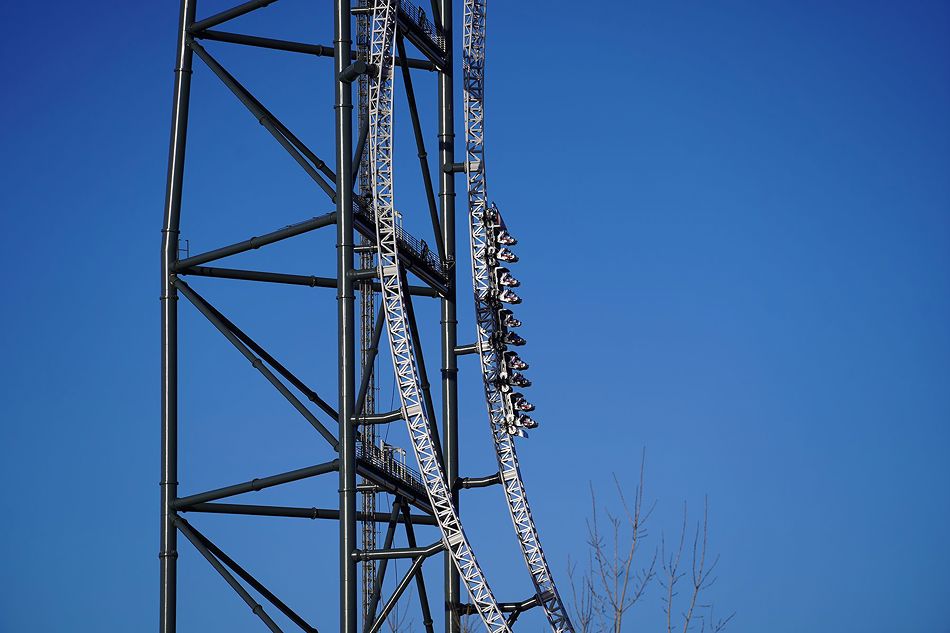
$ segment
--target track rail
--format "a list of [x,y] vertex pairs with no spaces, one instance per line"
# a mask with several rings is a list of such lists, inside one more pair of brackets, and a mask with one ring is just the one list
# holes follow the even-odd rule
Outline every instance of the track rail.
[[445,545],[476,608],[490,633],[511,633],[475,556],[455,509],[433,436],[422,398],[418,361],[415,354],[405,301],[409,301],[400,265],[397,229],[393,198],[392,150],[394,42],[398,5],[395,0],[376,0],[373,6],[370,45],[370,60],[377,70],[369,85],[369,160],[373,190],[379,273],[388,335],[402,410],[423,481]]
[[503,372],[510,372],[510,368],[505,367],[505,326],[500,322],[498,297],[503,290],[494,271],[497,261],[493,254],[499,246],[494,237],[503,226],[498,211],[488,205],[485,162],[484,125],[484,90],[486,18],[487,0],[464,0],[463,57],[466,145],[466,173],[468,190],[473,282],[477,328],[477,342],[491,430],[505,496],[525,561],[531,575],[538,598],[555,633],[573,633],[573,628],[558,592],[542,548],[528,502],[513,437],[523,434],[512,399],[503,388]]

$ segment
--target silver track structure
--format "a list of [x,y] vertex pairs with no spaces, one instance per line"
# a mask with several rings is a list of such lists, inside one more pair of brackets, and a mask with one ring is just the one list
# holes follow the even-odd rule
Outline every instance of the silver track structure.
[[[373,415],[376,411],[376,378],[371,366],[375,360],[373,348],[373,333],[375,329],[375,313],[376,295],[371,279],[360,283],[358,287],[360,312],[360,358],[361,372],[369,377],[362,411],[362,415]],[[376,584],[377,574],[377,560],[364,560],[361,565],[363,621],[370,621],[377,615],[369,610],[373,608],[371,597]],[[357,60],[368,64],[369,50],[369,14],[361,13],[356,16],[357,32],[356,42]],[[359,130],[368,124],[368,76],[362,73],[358,79],[357,119]],[[369,479],[362,478],[362,511],[366,517],[373,516],[377,509],[377,495]],[[363,520],[361,528],[361,546],[364,551],[377,550],[377,523],[371,520]],[[359,195],[364,198],[371,196],[371,187],[368,161],[365,152],[359,162],[357,188]],[[369,269],[375,266],[372,243],[368,238],[363,237],[360,242],[359,260],[361,269]],[[375,425],[367,425],[361,428],[359,441],[365,446],[375,446],[376,434]],[[368,0],[358,0],[357,4],[362,9],[368,8]]]
[[472,271],[477,329],[477,343],[493,440],[505,497],[523,554],[539,599],[553,630],[557,633],[573,633],[572,626],[551,574],[529,506],[513,437],[523,433],[518,423],[519,415],[513,403],[510,385],[502,379],[513,371],[505,363],[507,349],[503,339],[507,329],[500,319],[500,296],[504,289],[498,278],[496,252],[500,247],[495,238],[505,227],[497,210],[488,204],[485,155],[484,110],[486,19],[487,0],[464,0],[463,61],[466,146],[465,168],[468,186]]
[[[526,498],[514,442],[537,424],[522,412],[535,408],[513,389],[531,385],[519,371],[528,367],[509,347],[525,344],[513,330],[521,324],[504,305],[521,301],[510,289],[519,285],[502,263],[517,261],[501,214],[486,196],[484,148],[485,0],[431,0],[423,8],[408,0],[332,0],[332,42],[294,41],[244,32],[279,21],[280,0],[234,0],[236,5],[213,14],[198,10],[199,0],[179,0],[175,77],[162,234],[161,320],[161,491],[158,630],[162,633],[178,632],[178,574],[206,561],[268,631],[322,632],[309,619],[328,610],[321,600],[298,611],[275,594],[276,585],[296,578],[261,579],[215,543],[215,524],[202,518],[209,514],[241,520],[301,520],[313,522],[321,546],[335,546],[339,572],[338,623],[339,633],[379,633],[413,592],[418,602],[421,633],[462,633],[461,616],[479,616],[490,633],[511,633],[520,615],[541,606],[554,633],[573,633],[544,556]],[[186,340],[179,338],[179,311],[195,310],[280,398],[312,432],[325,459],[207,489],[179,488],[179,413],[179,388],[193,372],[179,372]],[[193,255],[179,249],[182,219],[203,212],[183,195],[192,79],[199,75],[221,83],[247,112],[251,129],[281,146],[292,168],[304,171],[321,214],[264,233],[271,209],[248,210],[248,237]],[[216,304],[214,286],[234,283],[248,289],[270,284],[323,294],[336,305],[336,347],[324,360],[337,368],[335,390],[294,370]],[[317,65],[332,62],[333,134],[304,142],[239,79],[242,55],[225,64],[217,51],[233,46],[301,56]],[[534,587],[525,600],[498,602],[478,561],[458,513],[462,490],[497,485],[501,486]],[[458,358],[477,351],[499,471],[480,477],[460,477]],[[393,145],[394,75],[400,72],[422,181],[432,231],[422,239],[404,229],[394,206]],[[220,261],[263,248],[272,250],[315,231],[335,232],[334,276],[230,267]],[[458,344],[456,182],[463,171],[467,179],[477,334],[474,344]],[[244,495],[316,478],[333,500],[318,507],[261,504]],[[454,8],[464,3],[463,48],[465,131],[464,163],[457,162]],[[422,330],[413,301],[439,303],[440,358],[438,384],[430,386],[420,333],[435,332],[434,318]],[[399,408],[380,412],[376,388],[385,379],[376,376],[384,344],[389,344]],[[379,441],[380,426],[405,421],[418,473],[406,463],[407,449]],[[438,108],[420,108],[432,95],[417,96],[413,76],[434,77]],[[422,573],[424,561],[441,558],[442,594],[431,601],[431,574]],[[314,341],[312,328],[300,334],[288,332],[272,339],[275,345],[309,345]],[[438,152],[431,167],[426,150],[426,125],[438,126]],[[274,327],[263,310],[253,316],[252,328]],[[273,4],[276,20],[256,21],[253,15]],[[212,606],[197,598],[187,607],[189,613]],[[178,554],[184,541],[191,545],[180,564]],[[202,390],[209,381],[203,376],[190,386]],[[410,562],[397,577],[396,559]],[[433,386],[438,389],[440,416],[436,414]],[[249,540],[250,547],[282,545]],[[335,521],[335,531],[315,526]],[[326,579],[326,566],[311,570]]]
[[377,74],[369,83],[369,147],[378,253],[378,268],[389,341],[401,407],[429,500],[441,532],[443,544],[454,562],[477,611],[490,633],[510,631],[467,538],[456,510],[439,455],[423,400],[418,367],[404,301],[404,282],[399,257],[393,191],[393,76],[395,53],[396,1],[378,0],[374,7],[371,30],[370,59]]

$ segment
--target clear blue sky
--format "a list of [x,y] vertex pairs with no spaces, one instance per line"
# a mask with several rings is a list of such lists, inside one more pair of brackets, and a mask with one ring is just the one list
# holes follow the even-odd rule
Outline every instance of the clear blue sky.
[[[694,513],[709,494],[712,549],[722,554],[718,582],[709,596],[722,612],[738,611],[731,630],[741,632],[929,633],[950,631],[950,459],[950,6],[945,2],[607,2],[492,3],[490,19],[489,122],[490,190],[521,240],[524,329],[541,429],[522,445],[523,466],[549,556],[562,581],[568,556],[583,556],[588,483],[606,491],[613,473],[632,488],[641,448],[647,451],[647,498],[656,501],[647,548],[675,532],[684,499]],[[158,336],[159,243],[177,12],[175,3],[20,3],[0,7],[4,85],[0,196],[8,265],[1,318],[4,343],[3,525],[0,546],[0,631],[146,631],[156,629],[159,459]],[[183,304],[182,489],[183,494],[325,460],[327,449],[231,348]],[[197,59],[183,230],[195,253],[328,211],[327,201]],[[198,516],[193,521],[327,631],[336,628],[334,524]],[[240,282],[195,280],[196,286],[328,395],[334,388],[333,290],[250,288]],[[333,153],[329,63],[207,44],[321,155]],[[463,514],[501,598],[518,600],[529,591],[498,490],[472,491]],[[261,625],[182,541],[181,630],[257,631]],[[285,0],[233,28],[330,44],[330,8]],[[468,356],[463,365],[464,474],[487,473],[492,462],[474,362]],[[316,234],[279,251],[235,259],[235,265],[332,275],[330,236]],[[332,506],[335,485],[315,482],[254,499],[310,506]],[[661,607],[656,587],[632,615],[632,630],[658,631]],[[424,236],[425,220],[415,182],[396,188],[411,227]],[[408,136],[402,135],[402,183],[417,175]],[[462,305],[462,340],[471,338],[470,302]],[[416,87],[431,107],[435,90],[430,77]],[[208,0],[202,16],[228,5]],[[525,618],[526,630],[541,630],[540,620]]]

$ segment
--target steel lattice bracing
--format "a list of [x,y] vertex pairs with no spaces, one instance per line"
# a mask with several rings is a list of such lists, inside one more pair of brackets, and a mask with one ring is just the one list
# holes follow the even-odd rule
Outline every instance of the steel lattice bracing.
[[370,82],[370,116],[369,139],[370,163],[374,186],[374,208],[377,231],[378,263],[390,346],[402,409],[425,486],[442,534],[442,540],[453,560],[477,610],[491,633],[502,632],[509,630],[465,534],[453,502],[423,403],[418,368],[404,303],[403,283],[398,254],[392,171],[393,85],[396,10],[395,3],[381,0],[375,6],[371,30],[370,58],[377,71],[375,79]]
[[[376,293],[370,280],[359,284],[360,312],[360,358],[361,372],[370,375],[360,415],[371,415],[376,413],[376,378],[371,366],[375,359],[375,354],[371,352],[373,345],[373,333],[375,329],[375,317]],[[362,561],[362,600],[364,621],[373,619],[377,613],[371,612],[371,598],[377,581],[377,566],[374,560]],[[368,63],[369,51],[369,14],[361,13],[356,17],[357,29],[356,47],[358,60]],[[368,76],[362,73],[358,79],[357,120],[361,131],[368,125]],[[372,194],[367,156],[365,152],[359,161],[357,191],[362,199]],[[377,546],[377,526],[375,522],[367,520],[362,524],[361,537],[362,550],[375,550]],[[377,495],[365,478],[361,481],[365,488],[362,493],[362,508],[365,516],[369,516],[377,511]],[[359,257],[360,269],[369,269],[375,267],[371,241],[364,236],[360,243],[361,249]],[[376,436],[374,424],[362,427],[360,440],[363,445],[375,446]],[[358,5],[364,9],[368,7],[368,0],[359,0]]]
[[[466,131],[465,165],[468,178],[478,347],[499,467],[499,475],[475,480],[459,479],[456,381],[458,348],[456,339],[455,188],[452,1],[434,0],[431,14],[404,0],[333,0],[333,47],[221,31],[220,26],[278,1],[252,0],[196,21],[196,0],[182,0],[163,240],[162,329],[162,430],[161,633],[176,631],[177,534],[181,533],[271,631],[282,630],[269,611],[276,610],[302,631],[318,631],[220,548],[182,513],[298,518],[339,521],[340,633],[377,633],[414,581],[426,633],[434,633],[422,564],[428,557],[445,552],[445,633],[458,633],[458,616],[478,613],[491,633],[508,633],[520,612],[543,605],[555,633],[571,631],[543,556],[527,503],[511,432],[520,431],[509,397],[495,381],[505,348],[498,346],[497,301],[491,261],[496,247],[484,181],[484,1],[464,3]],[[329,452],[324,462],[180,497],[177,479],[178,303],[180,296],[199,312],[323,439]],[[181,260],[178,245],[193,55],[224,84],[260,125],[307,174],[333,212]],[[182,279],[186,275],[336,290],[337,324],[337,398],[324,398]],[[333,59],[335,155],[331,165],[297,137],[199,42],[205,40]],[[501,482],[535,588],[535,596],[519,602],[497,602],[468,540],[457,508],[459,489]],[[394,72],[401,71],[433,230],[434,252],[397,223],[393,195],[393,132]],[[332,226],[336,229],[336,277],[322,277],[217,267],[213,262]],[[338,476],[337,508],[267,506],[227,502],[229,497],[310,478]],[[443,444],[441,446],[412,298],[429,297],[441,302]],[[424,147],[425,134],[410,78],[419,71],[439,77],[438,202]],[[401,408],[384,414],[377,411],[375,363],[385,328]],[[376,425],[404,420],[420,473],[393,459],[391,449],[375,447]],[[383,592],[388,560],[411,559],[410,568],[387,597]],[[419,546],[415,529],[439,529],[438,541]],[[376,512],[377,497],[392,500],[389,513]],[[408,548],[394,546],[397,529],[404,529]],[[461,604],[459,579],[473,602]],[[377,543],[377,524],[387,525],[382,544]],[[356,18],[355,57],[350,32]],[[381,293],[382,306],[376,314],[375,293]],[[353,83],[359,92],[354,110]]]
[[505,329],[499,322],[499,288],[490,266],[490,247],[493,224],[501,221],[489,212],[486,177],[484,121],[484,100],[486,49],[486,18],[487,0],[464,0],[463,59],[466,140],[466,171],[468,190],[473,282],[477,327],[477,341],[492,435],[505,496],[523,554],[537,593],[553,630],[558,633],[574,631],[551,574],[528,503],[513,437],[520,431],[514,423],[516,415],[510,399],[504,397],[498,383],[502,370],[500,357],[504,346],[498,344],[498,335]]

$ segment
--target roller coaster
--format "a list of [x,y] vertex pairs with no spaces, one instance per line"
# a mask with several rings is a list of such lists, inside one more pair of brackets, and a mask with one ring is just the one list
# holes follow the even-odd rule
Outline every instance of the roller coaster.
[[[574,632],[546,559],[529,505],[515,444],[540,425],[529,415],[535,408],[522,391],[531,386],[527,364],[515,349],[525,345],[516,311],[520,283],[510,268],[517,262],[516,239],[487,190],[485,147],[486,0],[463,0],[461,68],[464,109],[464,158],[457,163],[453,154],[452,0],[432,1],[432,17],[406,0],[361,0],[356,7],[336,0],[333,48],[218,31],[214,27],[271,4],[276,0],[253,0],[200,21],[195,19],[195,2],[183,0],[163,241],[163,422],[161,592],[160,632],[176,631],[176,538],[181,532],[236,591],[270,630],[282,630],[251,594],[252,589],[304,631],[317,630],[183,518],[188,511],[302,517],[306,510],[213,503],[226,497],[331,472],[340,474],[340,510],[311,509],[314,518],[339,519],[341,573],[340,632],[357,633],[356,564],[363,564],[363,633],[377,633],[413,580],[417,585],[427,633],[434,631],[421,565],[437,552],[446,554],[446,632],[456,633],[461,615],[478,615],[490,633],[510,632],[522,612],[540,606],[555,633]],[[180,293],[216,327],[331,445],[339,457],[324,464],[183,497],[177,495],[177,309],[174,301]],[[253,239],[181,259],[178,239],[185,134],[192,56],[200,57],[336,204],[336,211]],[[338,288],[340,386],[338,408],[332,406],[180,278],[189,275]],[[337,169],[330,169],[197,42],[202,39],[335,57]],[[500,485],[533,588],[532,597],[512,603],[497,600],[458,513],[460,488]],[[207,263],[334,224],[337,228],[338,279],[207,267]],[[437,247],[434,252],[402,227],[394,193],[394,121],[397,68],[402,72]],[[478,355],[488,426],[499,471],[489,477],[465,479],[458,476],[457,357],[470,353]],[[469,347],[456,345],[454,175],[463,173],[466,182],[475,340]],[[442,306],[443,378],[441,439],[423,354],[412,296],[438,297]],[[411,77],[412,70],[438,72],[440,106],[439,211],[437,207]],[[399,408],[382,414],[375,411],[373,363],[386,333]],[[400,450],[377,440],[376,427],[404,421],[418,472],[393,455]],[[401,557],[413,561],[385,604],[379,608],[387,562]],[[440,539],[428,546],[417,547],[412,523],[437,526]],[[354,355],[355,296],[361,300],[359,364]],[[339,425],[336,434],[297,396],[298,392]],[[357,143],[353,147],[352,84],[359,86]],[[392,514],[376,513],[376,494],[393,495]],[[406,529],[409,548],[393,548],[394,531],[400,522]],[[383,548],[377,548],[374,525],[389,524]],[[356,51],[350,51],[350,28],[355,17],[358,31]],[[364,524],[362,547],[357,547],[356,523]],[[422,55],[421,60],[408,57],[406,42]],[[363,512],[356,512],[357,490],[364,495]],[[377,293],[382,301],[378,314],[373,310]],[[472,602],[462,603],[459,584]],[[357,363],[363,368],[357,389]],[[410,275],[424,284],[411,286]]]

